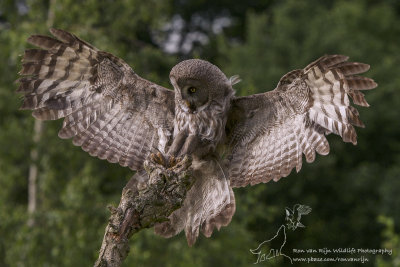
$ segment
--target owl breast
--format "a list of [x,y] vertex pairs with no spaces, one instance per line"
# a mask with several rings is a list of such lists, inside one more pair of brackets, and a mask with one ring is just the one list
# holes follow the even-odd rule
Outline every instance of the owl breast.
[[220,142],[224,135],[225,131],[225,126],[227,118],[227,112],[229,109],[230,100],[225,98],[223,101],[212,101],[208,107],[197,113],[189,113],[184,111],[180,106],[181,105],[176,105],[176,108],[174,124],[174,138],[180,131],[186,131],[190,135],[196,135],[200,137],[210,148],[215,149],[216,145]]

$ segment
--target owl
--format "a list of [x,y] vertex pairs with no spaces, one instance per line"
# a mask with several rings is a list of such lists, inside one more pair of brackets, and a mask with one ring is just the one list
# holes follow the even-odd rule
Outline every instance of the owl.
[[295,230],[299,227],[306,227],[300,222],[302,214],[303,215],[308,215],[312,210],[309,206],[297,204],[296,203],[292,209],[286,207],[285,209],[286,215],[285,222],[286,220],[286,226],[290,229]]
[[193,175],[196,181],[188,192],[182,207],[171,214],[168,221],[158,223],[155,227],[155,233],[165,237],[170,237],[184,231],[189,245],[193,245],[200,232],[209,238],[213,231],[229,224],[235,211],[235,200],[232,188],[278,180],[289,175],[292,169],[301,170],[304,153],[306,162],[313,162],[316,154],[327,155],[330,149],[325,134],[336,133],[346,142],[357,143],[354,126],[363,127],[357,109],[350,105],[349,96],[356,105],[368,106],[362,91],[375,88],[377,84],[371,79],[356,75],[368,70],[370,65],[346,61],[349,57],[341,55],[328,55],[321,57],[304,68],[291,71],[282,77],[273,91],[236,98],[233,85],[239,81],[237,75],[229,78],[216,66],[204,60],[192,59],[182,61],[172,68],[169,78],[174,90],[170,90],[145,79],[136,74],[128,64],[114,55],[100,50],[70,33],[57,29],[49,29],[55,38],[39,35],[30,36],[27,41],[41,49],[27,49],[24,54],[19,87],[17,91],[23,94],[22,108],[31,110],[34,117],[41,120],[55,120],[64,118],[62,127],[58,134],[60,138],[73,138],[73,144],[81,147],[91,155],[136,171],[135,179],[143,179],[143,163],[148,157],[167,166],[173,166],[182,156],[189,155],[193,158]]

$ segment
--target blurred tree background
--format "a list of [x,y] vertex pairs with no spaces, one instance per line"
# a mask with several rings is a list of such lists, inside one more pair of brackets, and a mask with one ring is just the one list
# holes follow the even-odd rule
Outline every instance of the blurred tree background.
[[[358,108],[367,128],[357,129],[359,145],[344,144],[338,136],[327,136],[331,146],[330,156],[318,156],[313,164],[304,164],[300,174],[293,173],[279,182],[236,189],[237,211],[230,225],[223,228],[209,239],[201,237],[193,248],[188,248],[183,233],[171,239],[164,239],[155,235],[151,229],[143,231],[131,239],[131,252],[123,266],[249,266],[257,260],[248,250],[274,235],[284,220],[284,208],[299,203],[311,206],[314,210],[302,220],[306,227],[289,233],[285,252],[290,255],[292,249],[323,248],[381,248],[394,249],[391,257],[368,255],[366,266],[400,266],[400,94],[396,93],[400,84],[400,2],[393,0],[326,1],[266,0],[233,1],[177,0],[74,1],[70,0],[0,0],[0,266],[91,266],[96,259],[109,214],[106,208],[107,204],[118,205],[122,188],[133,173],[129,170],[91,157],[69,141],[58,139],[57,133],[62,121],[46,122],[39,134],[38,142],[33,140],[35,133],[34,121],[29,112],[20,111],[21,97],[15,94],[17,74],[21,66],[19,55],[29,46],[25,40],[32,34],[47,34],[48,27],[52,26],[70,31],[99,48],[121,57],[141,76],[170,88],[167,75],[173,65],[186,58],[202,58],[217,64],[228,76],[239,74],[243,81],[236,86],[238,96],[272,90],[281,76],[292,69],[301,68],[324,54],[337,53],[348,55],[352,60],[371,64],[371,70],[366,74],[379,84],[378,89],[366,93],[371,108]],[[29,173],[33,165],[37,170],[37,178],[29,183]],[[275,263],[279,267],[288,263],[279,258]],[[29,190],[32,185],[36,192],[33,198]],[[36,204],[28,210],[28,202]]]

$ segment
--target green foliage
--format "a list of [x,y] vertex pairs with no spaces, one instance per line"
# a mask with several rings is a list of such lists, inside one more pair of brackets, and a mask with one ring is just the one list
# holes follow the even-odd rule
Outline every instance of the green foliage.
[[382,267],[388,267],[393,266],[397,267],[400,266],[400,256],[399,252],[400,248],[400,235],[397,233],[396,235],[394,220],[391,218],[382,215],[377,218],[379,222],[385,225],[385,229],[382,233],[383,239],[384,237],[383,247],[387,248],[387,249],[392,251],[394,253],[390,257],[378,256],[377,259],[377,266]]
[[[331,147],[330,156],[318,156],[313,164],[304,163],[300,174],[293,173],[279,182],[259,185],[235,190],[237,210],[231,224],[223,228],[209,239],[201,237],[193,248],[188,248],[183,234],[170,239],[164,239],[155,235],[152,230],[142,231],[131,239],[131,251],[124,266],[247,266],[257,259],[248,250],[274,235],[284,220],[284,208],[299,203],[311,206],[314,210],[304,218],[305,228],[288,233],[287,248],[336,248],[341,247],[388,248],[399,249],[400,130],[398,120],[399,116],[400,96],[397,92],[400,81],[400,52],[400,6],[394,1],[382,1],[378,4],[368,1],[247,1],[84,1],[30,0],[25,2],[3,0],[0,4],[0,106],[0,266],[85,266],[94,264],[109,214],[106,208],[108,204],[117,205],[123,187],[133,173],[129,170],[91,157],[67,140],[61,140],[56,136],[62,122],[46,122],[38,148],[39,153],[38,206],[33,227],[28,225],[27,203],[30,154],[33,147],[33,120],[29,112],[17,110],[22,101],[14,92],[21,53],[29,46],[25,40],[32,33],[46,34],[48,24],[71,31],[101,49],[112,53],[124,59],[143,77],[167,86],[169,69],[183,57],[196,56],[215,61],[227,75],[239,74],[244,81],[235,86],[238,95],[247,95],[273,89],[280,77],[290,70],[303,67],[323,54],[339,53],[351,56],[351,60],[369,63],[372,69],[366,74],[380,84],[377,89],[366,93],[370,108],[359,108],[366,129],[357,129],[359,144],[355,146],[343,143],[338,136],[328,136]],[[208,44],[193,47],[192,54],[165,54],[153,35],[162,34],[166,23],[171,21],[175,14],[181,16],[186,23],[181,35],[186,36],[192,31],[200,31],[208,37]],[[212,27],[195,23],[195,15],[208,23],[223,15],[232,23],[220,33],[213,32]],[[378,266],[394,266],[398,257],[398,251],[393,256],[372,258],[369,263]]]

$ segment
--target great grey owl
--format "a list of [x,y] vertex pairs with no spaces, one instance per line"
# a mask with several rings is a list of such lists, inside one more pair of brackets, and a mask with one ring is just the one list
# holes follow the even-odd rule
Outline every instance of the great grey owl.
[[172,213],[169,221],[157,224],[154,232],[168,238],[184,230],[189,244],[194,244],[200,231],[209,238],[215,228],[228,225],[235,211],[235,201],[232,188],[278,180],[288,175],[294,167],[300,172],[303,153],[307,162],[314,162],[316,152],[325,156],[330,150],[325,134],[332,133],[340,135],[344,141],[356,144],[356,134],[352,125],[363,127],[358,111],[350,105],[349,95],[357,105],[368,106],[361,90],[374,89],[377,85],[373,80],[355,75],[368,71],[369,65],[347,61],[348,57],[341,55],[329,55],[321,57],[304,68],[292,71],[282,77],[273,91],[237,98],[233,86],[239,79],[235,77],[228,79],[220,69],[207,61],[196,59],[185,60],[172,68],[170,78],[174,90],[167,89],[140,77],[122,60],[109,53],[100,50],[64,30],[50,29],[51,33],[58,39],[40,35],[32,35],[27,41],[42,49],[29,49],[24,52],[19,90],[24,96],[22,109],[31,109],[35,118],[45,120],[65,119],[58,135],[62,138],[73,138],[73,143],[93,156],[126,166],[140,174],[144,160],[151,155],[160,160],[164,158],[168,164],[185,155],[192,155],[195,181],[181,208]]

